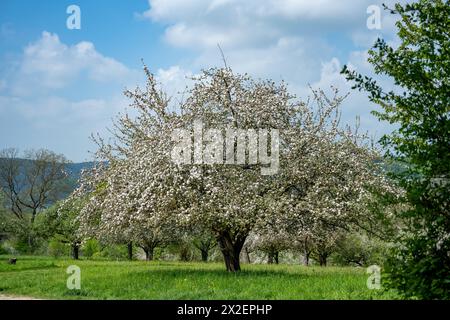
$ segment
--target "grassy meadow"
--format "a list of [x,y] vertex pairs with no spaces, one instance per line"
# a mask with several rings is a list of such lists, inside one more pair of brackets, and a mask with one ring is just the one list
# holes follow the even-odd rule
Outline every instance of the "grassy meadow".
[[[296,265],[243,265],[243,271],[235,274],[227,273],[221,263],[202,263],[127,261],[104,261],[57,259],[48,257],[20,256],[15,266],[7,263],[8,256],[0,256],[0,295],[23,295],[37,298],[58,299],[396,299],[395,293],[379,290],[369,290],[366,285],[367,275],[364,268],[342,267],[307,267]],[[65,286],[68,276],[65,269],[70,265],[78,265],[81,270],[81,290],[70,290]]]

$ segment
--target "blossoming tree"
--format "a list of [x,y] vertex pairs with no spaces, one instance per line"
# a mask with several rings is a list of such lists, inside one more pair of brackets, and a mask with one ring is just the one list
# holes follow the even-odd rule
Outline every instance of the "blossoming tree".
[[[310,100],[305,103],[289,93],[284,83],[278,84],[268,80],[256,81],[246,75],[234,74],[230,68],[208,69],[196,78],[184,101],[173,103],[159,88],[152,74],[144,67],[148,79],[146,88],[126,92],[138,116],[122,115],[115,124],[115,142],[106,142],[98,137],[100,159],[109,163],[102,170],[86,176],[76,195],[89,194],[90,201],[81,211],[80,219],[85,227],[108,233],[127,234],[137,242],[142,241],[145,235],[163,240],[177,234],[178,228],[188,225],[197,225],[210,231],[216,238],[228,271],[240,271],[239,254],[250,232],[255,229],[264,230],[267,223],[306,221],[306,218],[339,225],[358,219],[365,211],[361,209],[370,184],[388,185],[373,166],[374,153],[355,132],[339,125],[339,105],[343,99],[337,93],[329,100],[322,91],[314,91]],[[179,137],[174,133],[190,131],[190,136]],[[198,132],[197,123],[210,131]],[[183,150],[177,149],[182,141],[187,148]],[[174,161],[174,154],[181,158],[186,161]]]

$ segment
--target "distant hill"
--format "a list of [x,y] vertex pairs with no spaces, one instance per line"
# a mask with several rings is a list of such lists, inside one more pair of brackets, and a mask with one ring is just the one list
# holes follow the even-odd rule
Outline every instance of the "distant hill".
[[79,177],[80,178],[82,170],[87,170],[93,168],[93,167],[95,163],[93,162],[82,162],[80,163],[70,163],[66,165],[66,169],[70,177],[75,180],[78,181]]

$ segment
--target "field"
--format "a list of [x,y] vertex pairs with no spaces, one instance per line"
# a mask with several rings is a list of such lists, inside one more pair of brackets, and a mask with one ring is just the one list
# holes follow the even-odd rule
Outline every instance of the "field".
[[[394,293],[381,290],[369,290],[366,286],[367,275],[363,268],[339,267],[306,267],[295,265],[243,265],[243,271],[237,274],[225,273],[223,264],[211,263],[200,263],[125,261],[100,261],[57,259],[46,257],[19,257],[17,265],[7,265],[7,256],[0,256],[0,294],[9,295],[23,295],[38,298],[63,299],[396,299]],[[81,270],[81,290],[69,290],[66,286],[67,277],[66,268],[70,265],[78,265]]]

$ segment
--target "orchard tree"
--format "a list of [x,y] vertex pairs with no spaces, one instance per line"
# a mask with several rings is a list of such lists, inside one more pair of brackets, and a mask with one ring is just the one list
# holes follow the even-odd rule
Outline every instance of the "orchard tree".
[[196,165],[186,166],[192,176],[180,184],[179,194],[192,194],[193,198],[187,211],[190,220],[206,225],[215,233],[228,271],[239,271],[239,255],[246,238],[254,228],[263,228],[273,221],[279,221],[294,211],[323,220],[341,221],[362,213],[354,210],[369,194],[366,186],[375,185],[386,186],[387,182],[373,167],[372,163],[375,153],[359,143],[364,138],[348,128],[340,128],[338,107],[343,98],[336,93],[330,100],[322,91],[314,91],[309,104],[298,100],[287,92],[285,84],[277,85],[270,81],[255,82],[247,76],[236,75],[228,68],[205,71],[191,91],[189,97],[182,107],[186,127],[198,117],[211,127],[222,127],[237,130],[261,128],[277,128],[280,132],[279,169],[274,175],[261,176],[261,164],[237,166],[207,166]]
[[[177,235],[176,223],[166,212],[168,208],[158,210],[157,198],[147,198],[145,203],[140,202],[141,189],[134,189],[140,183],[141,175],[137,175],[130,171],[129,162],[125,162],[108,154],[108,164],[101,162],[91,170],[83,173],[80,187],[73,193],[72,198],[83,197],[87,200],[81,204],[79,218],[80,230],[84,237],[94,237],[108,243],[127,243],[128,248],[132,242],[144,251],[146,260],[153,260],[155,248],[166,244],[174,240]],[[137,214],[141,210],[145,210],[142,214]]]
[[279,255],[281,251],[293,248],[293,239],[291,234],[287,232],[286,221],[284,221],[285,215],[280,215],[272,214],[268,216],[266,221],[260,226],[254,229],[251,235],[247,239],[246,245],[247,253],[251,251],[260,251],[267,255],[267,264],[279,263]]
[[382,39],[378,39],[369,53],[368,61],[372,64],[377,75],[389,77],[394,81],[395,88],[382,88],[375,80],[344,67],[343,72],[354,84],[354,88],[368,92],[371,101],[379,105],[384,109],[380,112],[374,112],[380,119],[396,125],[396,129],[390,134],[383,137],[382,142],[386,148],[387,155],[402,165],[405,169],[395,175],[401,185],[406,191],[406,200],[411,206],[401,216],[403,229],[396,240],[398,245],[387,266],[391,286],[399,290],[407,297],[417,297],[427,299],[450,299],[450,208],[449,204],[450,184],[450,62],[450,4],[448,0],[421,0],[415,2],[386,9],[399,18],[397,24],[400,45],[394,47]]
[[[285,211],[282,222],[277,224],[282,225],[295,242],[295,246],[300,250],[304,265],[308,265],[312,254],[321,265],[326,265],[327,259],[335,246],[341,232],[348,230],[352,227],[364,228],[373,230],[378,216],[373,208],[376,194],[395,199],[401,198],[402,190],[387,178],[383,163],[379,161],[379,154],[365,134],[358,133],[358,122],[353,130],[348,126],[343,133],[339,128],[337,118],[333,118],[332,126],[315,133],[316,138],[309,141],[306,153],[298,152],[293,152],[283,180],[287,182],[285,192],[276,195],[277,202],[281,207],[274,212]],[[327,110],[323,103],[326,99],[321,91],[314,92],[318,103],[317,110]],[[388,206],[379,204],[386,211]],[[386,217],[386,224],[390,220]]]
[[289,93],[285,84],[276,84],[269,80],[256,81],[245,75],[234,74],[230,68],[204,70],[187,93],[187,99],[174,105],[158,87],[152,74],[144,67],[148,79],[146,88],[126,92],[138,114],[133,118],[125,114],[115,123],[115,142],[109,143],[97,137],[99,159],[109,163],[103,170],[94,169],[77,192],[90,195],[90,200],[81,212],[82,225],[104,233],[139,234],[141,230],[152,236],[174,235],[180,227],[196,225],[210,231],[216,239],[223,256],[227,271],[240,271],[240,251],[252,230],[265,228],[268,223],[307,216],[317,220],[342,223],[364,212],[357,211],[368,196],[370,185],[388,186],[382,175],[373,168],[373,158],[376,153],[363,143],[364,137],[349,128],[341,128],[339,121],[339,106],[343,98],[336,93],[330,99],[321,91],[315,91],[308,102],[302,102]]
[[252,250],[258,250],[264,252],[267,256],[267,264],[279,264],[279,255],[281,251],[288,249],[291,243],[290,239],[287,234],[281,231],[269,230],[265,230],[267,231],[258,235],[254,241]]
[[210,254],[210,251],[215,248],[217,244],[216,240],[209,230],[205,230],[200,227],[195,227],[189,233],[192,239],[192,244],[193,242],[194,247],[200,250],[201,255],[201,259],[203,262],[207,262]]

